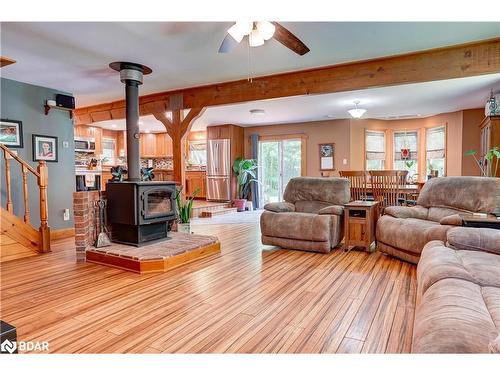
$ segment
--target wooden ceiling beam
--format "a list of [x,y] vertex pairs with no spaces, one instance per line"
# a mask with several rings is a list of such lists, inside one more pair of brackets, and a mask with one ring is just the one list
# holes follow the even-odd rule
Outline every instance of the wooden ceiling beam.
[[[147,108],[146,104],[159,101],[165,103],[167,109],[171,109],[169,101],[172,96],[182,95],[182,108],[196,108],[299,95],[322,94],[415,83],[468,77],[500,72],[500,38],[398,55],[311,69],[253,78],[252,82],[241,80],[151,94],[140,97],[140,107]],[[75,109],[76,120],[93,118],[92,113],[108,110],[124,108],[126,103],[122,101]]]

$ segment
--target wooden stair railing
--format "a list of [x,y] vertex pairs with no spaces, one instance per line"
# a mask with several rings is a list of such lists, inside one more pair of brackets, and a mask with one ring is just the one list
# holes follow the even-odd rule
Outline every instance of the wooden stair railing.
[[39,161],[38,165],[36,170],[25,161],[19,157],[3,144],[0,144],[0,147],[4,152],[6,188],[6,210],[12,215],[14,210],[12,199],[11,184],[11,177],[10,160],[13,159],[20,163],[23,183],[24,213],[23,219],[25,224],[30,225],[30,214],[28,202],[28,173],[32,174],[36,177],[39,190],[40,224],[38,231],[39,235],[38,247],[38,251],[42,253],[50,252],[50,229],[48,225],[48,210],[47,197],[48,175],[48,169],[46,161]]

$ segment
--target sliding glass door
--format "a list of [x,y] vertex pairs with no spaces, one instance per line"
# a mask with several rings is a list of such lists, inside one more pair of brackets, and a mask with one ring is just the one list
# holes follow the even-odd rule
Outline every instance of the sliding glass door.
[[283,139],[281,140],[269,140],[259,141],[259,181],[262,183],[259,185],[260,191],[260,206],[270,202],[277,202],[282,200],[284,191],[290,179],[301,175],[302,155],[302,139]]

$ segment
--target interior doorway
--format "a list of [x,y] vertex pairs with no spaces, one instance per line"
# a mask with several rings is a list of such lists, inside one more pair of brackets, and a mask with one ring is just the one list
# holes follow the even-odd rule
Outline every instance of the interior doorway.
[[266,138],[259,140],[259,171],[260,207],[267,203],[274,202],[278,202],[283,200],[283,194],[286,187],[291,178],[300,176],[305,174],[304,167],[304,151],[305,145],[304,141],[301,137],[293,138],[284,138],[274,137],[266,140]]

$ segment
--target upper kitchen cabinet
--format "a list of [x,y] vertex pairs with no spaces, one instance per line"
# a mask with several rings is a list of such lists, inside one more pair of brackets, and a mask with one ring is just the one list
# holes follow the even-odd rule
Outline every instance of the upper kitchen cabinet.
[[170,137],[167,133],[159,133],[154,135],[156,135],[156,155],[159,157],[172,156],[173,154],[173,148],[172,141]]
[[141,133],[140,136],[140,153],[141,157],[156,157],[156,135],[151,133]]
[[150,133],[140,134],[140,149],[141,157],[155,157],[159,158],[161,157],[172,156],[173,152],[172,141],[167,133],[160,133],[154,134]]
[[229,139],[231,138],[231,134],[232,126],[234,125],[220,125],[218,126],[213,126],[207,127],[207,139],[211,140],[220,139]]

